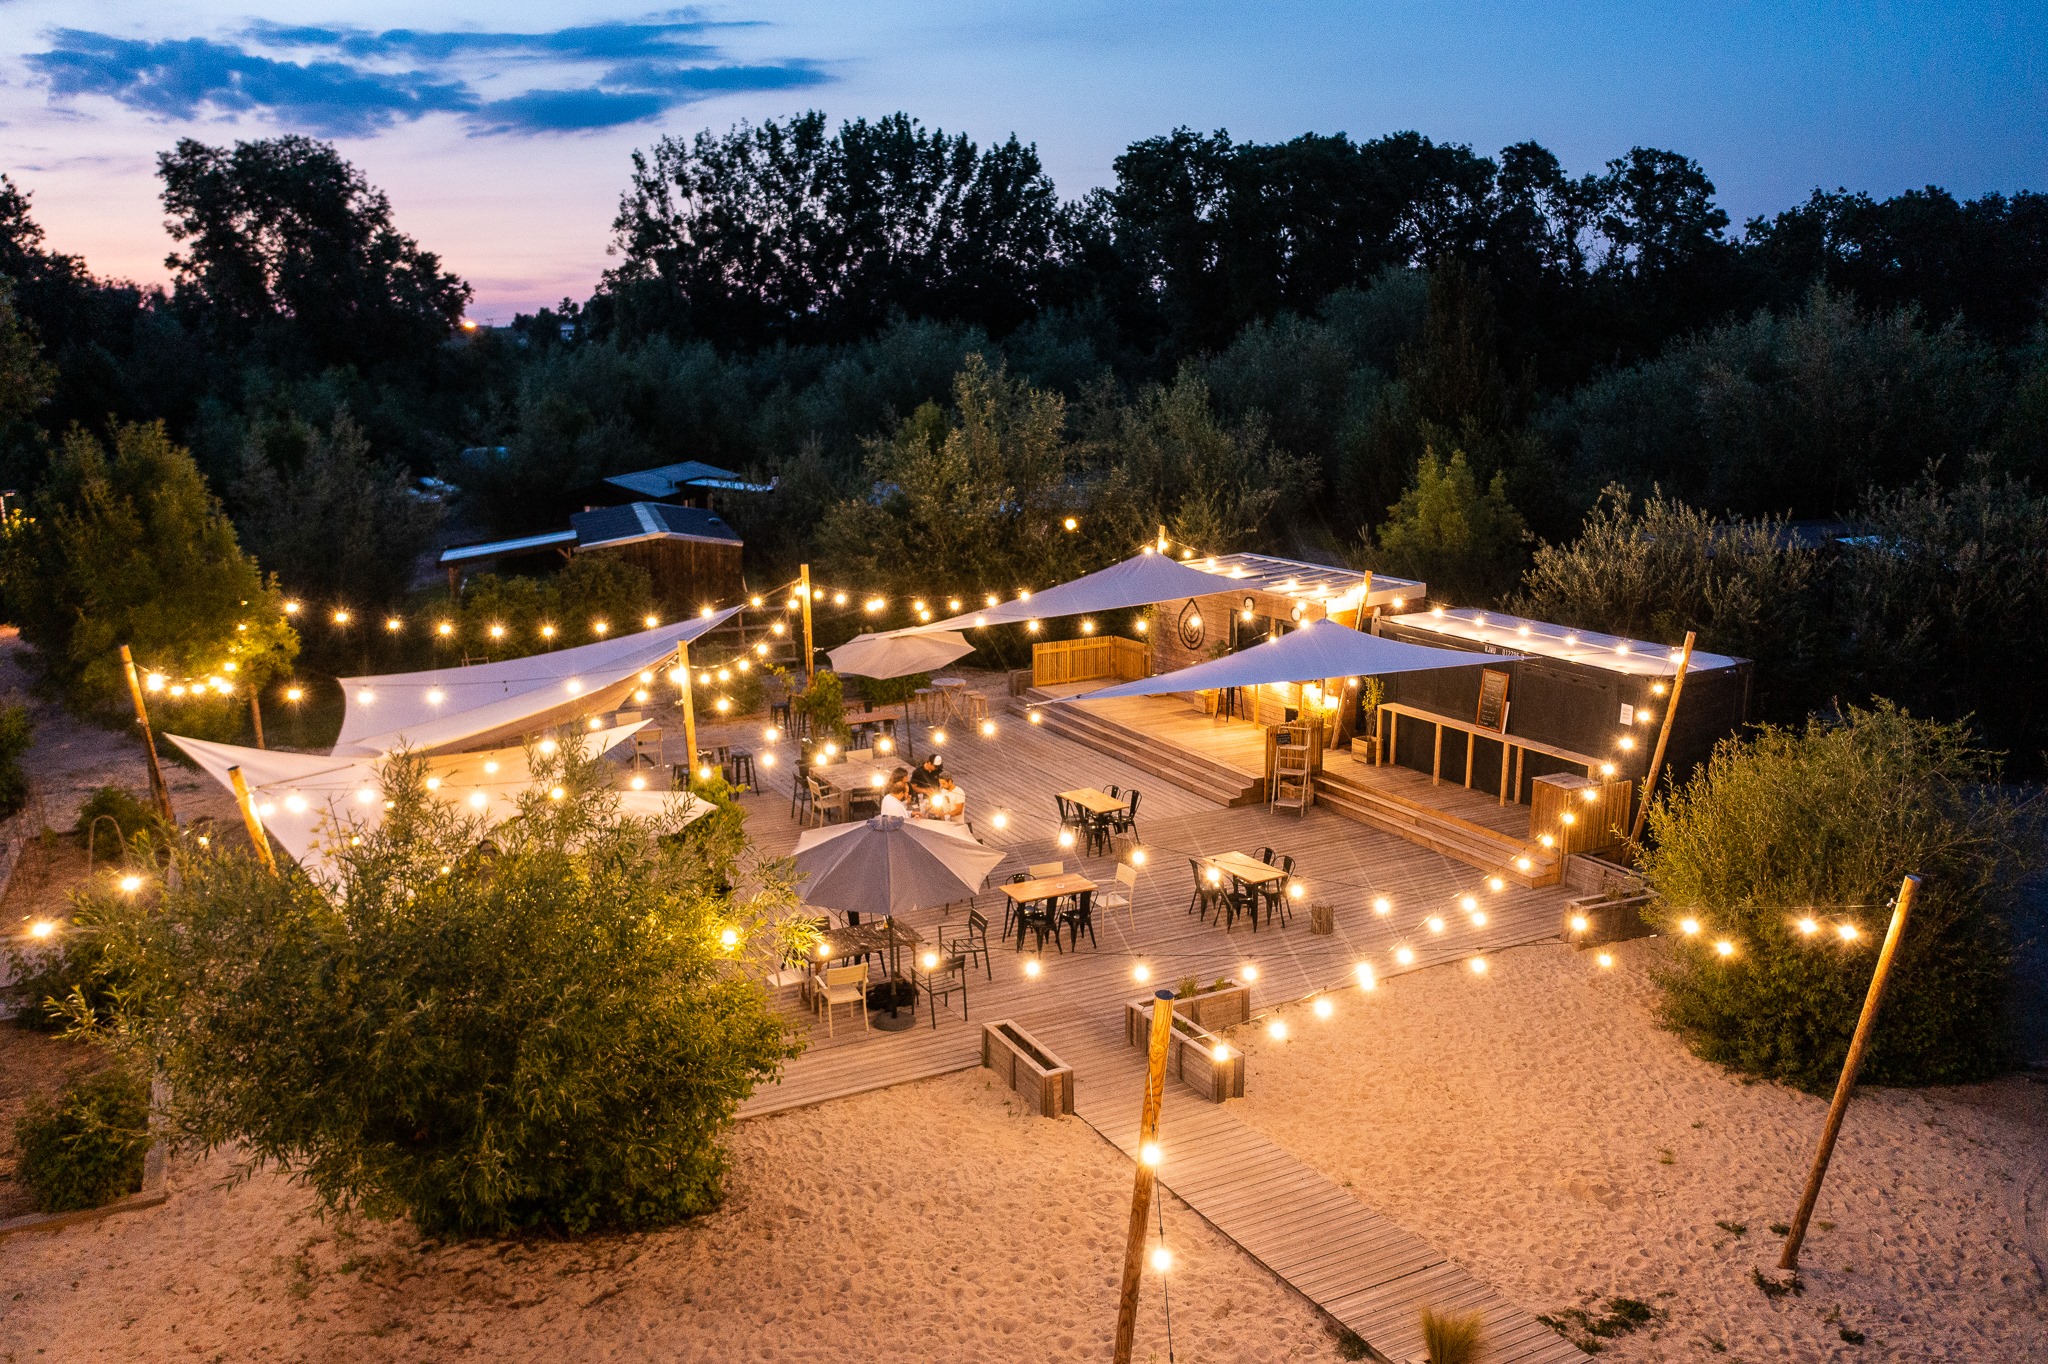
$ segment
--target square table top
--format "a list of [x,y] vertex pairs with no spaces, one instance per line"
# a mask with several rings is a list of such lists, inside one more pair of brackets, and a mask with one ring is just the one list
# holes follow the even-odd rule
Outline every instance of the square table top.
[[820,934],[820,944],[813,949],[814,960],[821,964],[871,952],[885,951],[890,948],[893,927],[894,945],[901,949],[913,949],[924,941],[915,929],[904,923],[888,918],[883,918],[856,925],[845,925],[826,930]]
[[1235,851],[1204,858],[1204,862],[1240,880],[1254,884],[1263,884],[1271,881],[1285,878],[1287,874],[1284,870],[1243,853]]
[[[815,765],[809,770],[813,777],[828,783],[836,789],[855,794],[869,794],[878,798],[886,789],[890,775],[899,768],[910,770],[914,766],[893,755],[862,761],[842,759],[829,764]],[[882,784],[876,785],[875,778],[879,776]]]
[[1112,796],[1097,788],[1079,788],[1059,793],[1062,798],[1073,802],[1095,814],[1108,814],[1123,810],[1127,804],[1124,798]]
[[1063,873],[1057,876],[1037,879],[1024,882],[1003,884],[1000,888],[1014,903],[1023,904],[1097,889],[1096,883],[1077,873]]

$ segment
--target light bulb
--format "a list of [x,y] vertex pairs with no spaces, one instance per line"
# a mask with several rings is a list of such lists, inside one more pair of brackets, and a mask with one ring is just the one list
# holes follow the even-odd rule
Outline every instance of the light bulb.
[[1414,964],[1415,956],[1413,950],[1405,946],[1395,948],[1395,957],[1398,964],[1405,966]]
[[1041,966],[1038,960],[1034,958],[1025,963],[1024,970],[1027,978],[1036,979],[1041,971]]
[[1135,966],[1132,971],[1133,980],[1141,984],[1145,983],[1150,980],[1151,972],[1149,967],[1141,963]]
[[1384,897],[1378,897],[1373,900],[1372,908],[1377,915],[1384,916],[1389,915],[1392,910],[1391,901]]
[[1604,969],[1612,969],[1615,959],[1611,953],[1602,950],[1596,957],[1597,964]]
[[998,830],[1006,828],[1009,822],[1009,818],[1006,812],[996,811],[991,818],[991,826]]
[[1489,967],[1485,958],[1479,957],[1470,958],[1469,967],[1474,975],[1484,975]]
[[1285,1039],[1289,1033],[1285,1021],[1277,1018],[1268,1025],[1268,1033],[1276,1041]]
[[1312,1012],[1320,1019],[1328,1019],[1333,1015],[1334,1009],[1330,1000],[1325,997],[1319,997],[1312,1003]]

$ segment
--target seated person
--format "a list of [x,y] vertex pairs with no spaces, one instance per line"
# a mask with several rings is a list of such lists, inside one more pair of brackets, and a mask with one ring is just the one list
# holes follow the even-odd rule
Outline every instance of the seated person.
[[929,755],[909,776],[909,785],[912,791],[922,794],[936,790],[939,786],[942,761],[938,754]]
[[949,775],[941,774],[939,781],[939,788],[926,798],[925,817],[955,823],[964,823],[965,815],[966,794]]
[[911,793],[906,773],[899,768],[880,802],[880,814],[906,818],[911,816],[909,802]]

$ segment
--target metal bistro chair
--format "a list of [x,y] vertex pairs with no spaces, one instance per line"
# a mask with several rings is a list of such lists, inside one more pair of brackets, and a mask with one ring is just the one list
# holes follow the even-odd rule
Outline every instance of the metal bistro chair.
[[1232,927],[1237,913],[1245,913],[1249,919],[1253,932],[1257,933],[1259,926],[1259,914],[1263,896],[1263,887],[1245,881],[1233,875],[1228,878],[1229,917]]
[[1282,879],[1268,882],[1260,888],[1269,924],[1277,914],[1283,928],[1291,922],[1291,898],[1287,891],[1293,881],[1295,858],[1283,854],[1272,863],[1286,874]]
[[979,910],[970,908],[965,925],[940,925],[938,931],[939,950],[968,963],[978,959],[983,963],[989,978],[992,982],[992,968],[986,934],[988,920]]
[[950,1004],[950,994],[956,990],[961,993],[963,1004],[962,1013],[963,1021],[969,1021],[967,980],[964,957],[954,956],[948,958],[935,968],[922,972],[917,979],[917,986],[926,996],[930,1005],[932,1029],[936,1029],[937,1000],[943,996]]
[[795,767],[792,779],[790,813],[792,817],[809,822],[811,796],[810,777],[811,770],[808,764],[799,762]]
[[1021,951],[1026,933],[1032,934],[1036,938],[1035,950],[1041,952],[1048,935],[1063,954],[1065,949],[1060,940],[1060,913],[1062,897],[1055,896],[1044,899],[1026,902],[1018,906],[1017,920],[1018,932],[1018,950]]
[[1058,923],[1068,929],[1072,946],[1078,952],[1078,937],[1084,929],[1090,937],[1092,946],[1099,948],[1093,926],[1093,900],[1095,892],[1084,890],[1067,899],[1058,914]]
[[1113,833],[1130,835],[1133,839],[1139,835],[1135,823],[1141,796],[1141,792],[1134,788],[1123,794],[1126,802],[1125,807],[1122,811],[1109,816]]

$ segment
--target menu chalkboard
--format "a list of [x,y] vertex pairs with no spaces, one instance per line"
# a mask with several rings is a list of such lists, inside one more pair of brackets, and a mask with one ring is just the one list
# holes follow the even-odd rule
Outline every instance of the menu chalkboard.
[[1481,685],[1475,723],[1481,728],[1500,732],[1504,731],[1510,675],[1504,671],[1484,668],[1481,675]]

